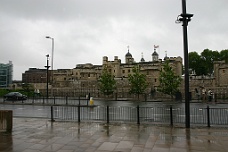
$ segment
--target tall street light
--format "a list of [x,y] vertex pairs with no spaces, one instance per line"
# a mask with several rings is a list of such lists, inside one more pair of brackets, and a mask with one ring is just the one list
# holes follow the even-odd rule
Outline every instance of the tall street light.
[[46,97],[48,101],[49,95],[48,94],[48,90],[49,76],[49,72],[48,74],[49,70],[49,66],[50,68],[49,63],[49,54],[46,55],[47,61],[47,65],[43,67],[47,68],[46,69]]
[[189,91],[189,68],[188,51],[188,47],[187,30],[188,22],[192,21],[191,20],[191,17],[193,17],[193,14],[187,14],[186,11],[186,0],[182,0],[182,14],[180,14],[177,18],[176,23],[181,23],[182,21],[183,31],[183,35],[184,53],[184,58],[185,76],[185,108],[186,128],[190,128],[190,101],[189,103],[190,98]]
[[54,38],[50,37],[51,36],[46,36],[47,39],[51,39],[52,43],[51,47],[52,45],[51,50],[51,87],[52,85],[51,90],[51,94],[53,97],[53,80],[54,82],[53,74],[54,70],[53,72],[54,66]]
[[[51,62],[51,72],[52,70],[51,75],[51,84],[53,88],[53,74],[54,64],[53,66],[54,62],[54,38],[50,37],[51,36],[46,36],[47,39],[51,39],[52,41],[52,49]],[[53,91],[52,94],[53,96]]]

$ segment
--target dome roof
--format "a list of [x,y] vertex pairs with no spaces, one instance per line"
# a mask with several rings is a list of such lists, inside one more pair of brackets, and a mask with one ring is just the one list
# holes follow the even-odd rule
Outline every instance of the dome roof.
[[142,59],[139,61],[144,62],[145,62],[145,59],[144,58],[140,58]]
[[143,62],[145,62],[145,59],[143,57],[143,51],[141,54],[142,56],[140,61]]
[[155,50],[152,55],[154,56],[158,56],[158,54]]
[[125,57],[132,57],[131,53],[129,53],[129,46],[127,46],[128,50],[127,55],[126,53]]
[[125,56],[128,57],[126,56],[131,57],[132,57],[131,53],[129,53],[129,50]]

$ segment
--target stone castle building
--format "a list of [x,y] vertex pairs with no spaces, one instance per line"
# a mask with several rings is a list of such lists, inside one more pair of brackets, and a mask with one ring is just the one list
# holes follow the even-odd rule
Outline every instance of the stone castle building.
[[90,63],[82,64],[77,64],[74,69],[57,70],[53,71],[54,78],[53,81],[53,88],[62,88],[66,87],[74,88],[78,91],[84,92],[88,92],[92,90],[98,92],[99,92],[98,84],[98,80],[102,73],[102,70],[105,68],[112,74],[117,82],[117,88],[116,92],[128,92],[129,88],[128,75],[131,74],[134,66],[139,66],[141,72],[147,76],[147,80],[149,84],[147,91],[148,93],[152,89],[156,89],[159,85],[159,79],[160,71],[165,60],[169,60],[169,62],[172,67],[177,75],[182,76],[182,57],[165,57],[164,60],[160,59],[158,54],[155,48],[152,54],[151,61],[145,61],[142,54],[141,62],[136,62],[128,48],[128,50],[125,56],[125,61],[126,62],[122,63],[118,56],[114,56],[114,60],[109,60],[107,56],[104,55],[102,65],[94,65]]
[[[155,47],[151,56],[151,60],[146,62],[142,55],[141,59],[138,63],[134,59],[128,47],[125,57],[125,61],[123,63],[116,55],[112,61],[106,56],[103,57],[102,65],[94,65],[91,63],[77,64],[75,68],[71,69],[59,69],[52,71],[49,70],[48,78],[49,82],[49,89],[51,89],[52,95],[64,95],[66,94],[76,96],[83,94],[93,93],[94,97],[98,95],[99,96],[98,80],[102,74],[102,70],[105,68],[113,75],[117,83],[117,86],[115,92],[121,94],[128,93],[129,89],[128,75],[131,74],[134,66],[140,66],[140,72],[146,75],[147,81],[149,85],[146,91],[147,94],[150,94],[152,90],[156,90],[159,85],[159,80],[160,70],[162,69],[164,62],[168,60],[170,65],[173,69],[176,75],[182,76],[183,72],[182,59],[181,57],[167,57],[167,54],[164,59],[160,59]],[[226,97],[228,85],[228,65],[223,61],[215,61],[214,64],[214,74],[211,76],[195,76],[193,73],[189,78],[190,90],[193,94],[194,97],[194,92],[196,88],[200,90],[202,87],[211,88],[215,92],[219,93],[222,92]],[[46,69],[40,69],[30,68],[29,70],[22,74],[23,83],[33,83],[35,88],[35,89],[39,89],[45,94],[46,84]],[[184,95],[184,76],[183,78],[183,82],[180,88],[181,91]]]

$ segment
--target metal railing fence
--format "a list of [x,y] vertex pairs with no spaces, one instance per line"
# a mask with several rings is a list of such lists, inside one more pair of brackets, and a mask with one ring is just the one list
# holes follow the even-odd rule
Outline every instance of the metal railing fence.
[[[125,107],[117,106],[119,107],[99,106],[52,106],[53,108],[52,120],[75,121],[100,121],[109,123],[112,122],[119,122],[124,123],[128,122],[135,123],[147,123],[152,124],[150,123],[161,124],[167,124],[172,126],[176,124],[185,124],[185,112],[184,108],[176,108],[171,106],[169,107]],[[195,125],[206,126],[210,127],[212,125],[228,125],[228,108],[210,108],[209,106],[206,108],[191,108],[190,114],[190,120],[191,124]]]

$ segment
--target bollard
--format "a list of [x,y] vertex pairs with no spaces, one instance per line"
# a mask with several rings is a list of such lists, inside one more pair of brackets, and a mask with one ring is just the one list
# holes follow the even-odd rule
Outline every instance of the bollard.
[[207,126],[210,127],[210,109],[208,105],[207,108]]
[[173,115],[172,106],[170,106],[170,125],[173,126]]
[[107,106],[107,124],[109,124],[109,106]]
[[140,124],[140,120],[139,111],[139,105],[137,105],[137,124]]

